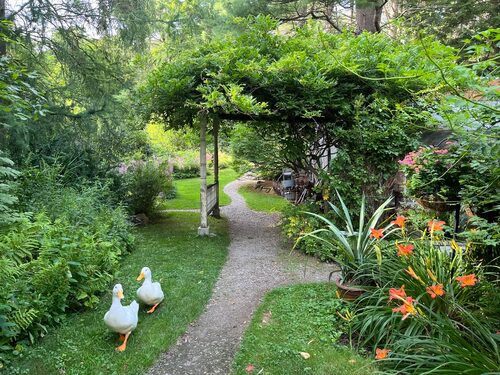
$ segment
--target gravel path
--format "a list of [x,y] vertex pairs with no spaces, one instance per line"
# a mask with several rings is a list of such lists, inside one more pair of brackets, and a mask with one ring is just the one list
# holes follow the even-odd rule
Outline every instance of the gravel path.
[[217,282],[211,299],[204,312],[197,321],[190,326],[186,334],[180,337],[176,345],[168,352],[163,354],[158,361],[149,371],[148,375],[208,375],[229,374],[233,358],[238,349],[241,337],[261,299],[266,292],[278,286],[301,282],[326,281],[333,266],[318,262],[311,258],[298,255],[290,256],[282,247],[280,232],[276,224],[279,218],[278,214],[269,214],[252,211],[247,207],[243,198],[237,192],[239,186],[249,182],[242,180],[238,180],[227,185],[224,190],[230,196],[232,201],[230,205],[222,208],[222,213],[229,221],[231,242],[228,259]]

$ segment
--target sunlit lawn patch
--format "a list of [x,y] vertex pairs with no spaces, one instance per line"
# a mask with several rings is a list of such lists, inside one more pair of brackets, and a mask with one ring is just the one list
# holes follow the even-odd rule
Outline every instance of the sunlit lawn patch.
[[[197,209],[200,205],[200,179],[198,178],[183,179],[174,181],[177,193],[175,198],[171,200],[166,200],[162,205],[162,209]],[[220,205],[228,205],[230,202],[230,198],[223,192],[223,188],[230,182],[238,178],[239,174],[235,171],[231,169],[221,169],[219,177],[221,186],[220,189]],[[208,177],[208,182],[209,184],[213,182],[213,175]]]
[[256,190],[253,184],[249,184],[240,187],[238,191],[244,198],[247,204],[251,209],[256,211],[273,212],[278,212],[282,210],[288,204],[287,200],[280,196],[273,194],[265,193],[261,191]]
[[215,282],[226,258],[229,241],[227,230],[227,223],[223,220],[211,220],[210,225],[212,231],[218,235],[214,237],[196,237],[199,215],[191,213],[172,213],[160,222],[137,230],[137,248],[124,258],[116,281],[123,284],[125,295],[124,303],[129,304],[135,297],[136,290],[140,284],[135,280],[143,266],[149,266],[153,272],[154,279],[161,282],[165,295],[165,300],[152,315],[146,314],[147,307],[141,306],[138,327],[131,335],[125,352],[119,354],[113,349],[119,344],[118,335],[107,330],[102,320],[111,303],[111,284],[96,310],[73,314],[59,327],[54,329],[14,364],[15,369],[9,369],[9,373],[86,375],[109,374],[140,374],[153,364],[158,355],[172,345],[181,334],[185,332],[190,322],[200,315],[210,296]]

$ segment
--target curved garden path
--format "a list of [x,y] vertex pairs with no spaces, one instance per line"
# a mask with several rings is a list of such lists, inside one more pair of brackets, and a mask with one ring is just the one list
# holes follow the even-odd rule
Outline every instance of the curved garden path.
[[191,325],[188,330],[168,352],[163,354],[158,361],[149,371],[148,375],[174,375],[229,374],[233,358],[238,348],[241,337],[261,299],[266,292],[278,286],[301,282],[326,281],[333,266],[318,262],[308,257],[297,255],[289,255],[289,250],[281,249],[280,229],[276,225],[280,215],[252,211],[247,207],[243,198],[237,192],[238,188],[248,181],[238,180],[227,185],[224,190],[231,198],[231,204],[222,208],[222,213],[229,221],[231,242],[227,261],[215,286],[212,297],[200,318]]

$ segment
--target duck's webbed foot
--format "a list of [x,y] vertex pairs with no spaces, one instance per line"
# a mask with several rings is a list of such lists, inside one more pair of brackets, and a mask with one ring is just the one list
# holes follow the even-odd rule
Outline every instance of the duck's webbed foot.
[[129,336],[131,332],[127,333],[124,337],[124,340],[122,344],[116,348],[116,351],[123,352],[126,348],[127,341]]
[[153,313],[158,305],[160,304],[158,303],[156,304],[149,310],[146,312],[149,314]]

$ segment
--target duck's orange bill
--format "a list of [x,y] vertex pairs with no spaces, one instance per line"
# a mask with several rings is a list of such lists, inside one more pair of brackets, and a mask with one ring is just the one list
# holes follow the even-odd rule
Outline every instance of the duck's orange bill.
[[117,296],[121,299],[125,298],[124,297],[123,291],[119,290],[117,294]]
[[137,281],[139,281],[143,279],[144,278],[144,274],[142,271],[138,277],[137,276]]

